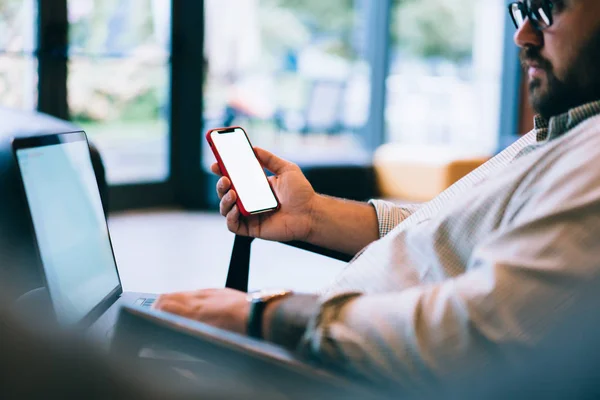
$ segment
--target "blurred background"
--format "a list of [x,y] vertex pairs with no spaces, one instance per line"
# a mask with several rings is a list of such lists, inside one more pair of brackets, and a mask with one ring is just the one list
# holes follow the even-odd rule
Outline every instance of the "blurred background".
[[[302,164],[368,164],[375,149],[384,143],[453,148],[470,155],[489,155],[498,150],[500,135],[515,135],[517,125],[512,121],[502,124],[501,119],[515,119],[515,111],[502,109],[503,86],[518,84],[517,79],[502,75],[508,69],[516,70],[514,57],[505,57],[515,46],[505,38],[506,16],[504,0],[469,1],[465,0],[215,0],[195,1],[173,0],[0,0],[0,105],[28,110],[39,109],[73,121],[84,128],[102,152],[111,185],[167,182],[176,172],[170,158],[183,156],[172,149],[174,141],[198,136],[188,142],[199,146],[198,152],[180,162],[206,171],[213,158],[201,139],[202,133],[213,127],[236,124],[245,127],[254,143]],[[190,100],[198,108],[175,123],[170,112],[174,102]],[[61,92],[41,93],[39,73],[67,88]],[[173,59],[178,51],[184,65],[186,53],[195,53],[189,65],[174,69]],[[48,63],[65,62],[67,74],[54,74]],[[175,81],[190,82],[189,90],[173,91]],[[54,96],[51,108],[37,102],[39,96]],[[516,88],[507,88],[504,95],[513,98]],[[201,79],[203,90],[194,91]],[[64,111],[56,106],[66,102]]]
[[[253,143],[299,164],[317,191],[359,200],[380,197],[401,201],[426,201],[512,142],[529,128],[531,116],[523,90],[517,49],[512,40],[514,30],[503,0],[123,0],[0,0],[0,106],[18,112],[41,112],[68,121],[85,130],[100,152],[106,171],[109,210],[117,255],[130,264],[143,252],[155,269],[156,286],[143,291],[178,290],[204,279],[203,285],[222,285],[224,271],[208,279],[205,271],[188,276],[206,235],[226,243],[213,264],[227,264],[231,237],[217,211],[216,179],[208,170],[214,159],[203,137],[208,129],[236,124],[245,128]],[[177,258],[180,274],[168,274],[159,268]],[[282,285],[267,267],[263,267],[264,282]],[[315,288],[311,278],[317,272],[305,269],[306,289]],[[164,241],[168,233],[179,237],[179,241]],[[293,285],[303,281],[287,275]]]

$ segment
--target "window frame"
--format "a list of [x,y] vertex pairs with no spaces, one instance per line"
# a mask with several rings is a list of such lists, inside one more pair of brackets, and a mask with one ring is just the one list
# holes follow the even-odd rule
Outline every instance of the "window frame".
[[[171,33],[171,55],[169,59],[168,154],[169,174],[165,181],[110,185],[109,192],[110,211],[116,211],[139,208],[180,206],[192,208],[202,208],[205,204],[203,183],[206,174],[202,173],[200,166],[200,150],[202,103],[202,88],[203,20],[204,12],[203,1],[185,2],[173,0],[171,4],[172,10]],[[68,22],[68,0],[38,0],[38,37],[36,54],[38,59],[38,111],[66,120],[70,120],[67,88],[69,53]],[[193,41],[185,39],[190,37],[198,38]]]
[[367,43],[372,44],[368,47],[367,57],[371,70],[371,97],[368,121],[361,134],[365,147],[369,152],[373,152],[386,141],[386,128],[385,113],[387,93],[386,84],[390,67],[390,54],[391,32],[390,28],[392,8],[392,0],[381,0],[377,1],[367,0],[361,0],[367,11]]
[[[503,150],[517,140],[520,136],[519,128],[521,101],[520,90],[523,77],[523,73],[519,58],[519,49],[514,42],[514,36],[515,30],[512,18],[508,12],[505,16],[505,27],[503,49],[503,69],[501,81],[501,95],[499,119],[498,142],[498,152]],[[507,6],[511,1],[506,1]]]

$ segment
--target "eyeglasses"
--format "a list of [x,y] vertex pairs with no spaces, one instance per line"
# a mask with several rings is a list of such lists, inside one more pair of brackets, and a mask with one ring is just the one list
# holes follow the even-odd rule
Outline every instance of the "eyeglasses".
[[552,11],[555,6],[553,0],[525,0],[521,2],[514,2],[509,4],[508,9],[516,28],[519,29],[525,24],[527,17],[536,30],[543,30],[549,27],[553,24],[553,15]]

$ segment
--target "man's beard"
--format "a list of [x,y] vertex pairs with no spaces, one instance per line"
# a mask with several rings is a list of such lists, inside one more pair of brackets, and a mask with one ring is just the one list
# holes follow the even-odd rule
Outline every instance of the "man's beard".
[[600,66],[600,30],[581,49],[578,56],[568,70],[564,79],[559,79],[554,73],[552,64],[541,56],[539,47],[526,47],[521,50],[520,58],[524,66],[529,62],[536,62],[545,73],[545,86],[542,79],[534,78],[529,83],[530,102],[535,112],[547,119],[565,113],[573,108],[593,101],[600,100],[600,75],[597,71]]

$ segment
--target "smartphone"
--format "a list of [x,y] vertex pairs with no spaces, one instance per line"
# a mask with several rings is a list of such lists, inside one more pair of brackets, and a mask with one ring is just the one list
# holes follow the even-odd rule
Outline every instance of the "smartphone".
[[223,175],[228,177],[232,183],[232,187],[237,193],[237,205],[242,215],[249,216],[279,210],[280,204],[255,153],[247,134],[241,127],[211,129],[205,136],[211,148]]

